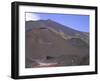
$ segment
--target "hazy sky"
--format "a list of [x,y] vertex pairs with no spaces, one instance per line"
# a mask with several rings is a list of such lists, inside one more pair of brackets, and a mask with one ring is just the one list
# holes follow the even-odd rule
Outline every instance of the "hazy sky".
[[26,21],[32,20],[36,21],[37,20],[45,20],[50,19],[55,21],[59,23],[69,27],[80,31],[89,32],[89,16],[87,15],[80,15],[66,14],[55,14],[41,13],[28,13],[27,11],[26,16]]

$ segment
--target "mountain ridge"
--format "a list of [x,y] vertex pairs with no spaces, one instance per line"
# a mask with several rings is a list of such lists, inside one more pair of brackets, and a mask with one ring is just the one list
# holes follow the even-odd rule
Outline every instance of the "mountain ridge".
[[67,36],[76,37],[80,38],[86,42],[89,43],[89,33],[87,32],[83,32],[70,28],[56,22],[52,20],[48,19],[49,20],[44,20],[30,21],[26,21],[25,25],[26,27],[26,31],[29,31],[35,28],[44,28],[42,27],[48,28],[54,30],[58,32],[62,32]]
[[[89,41],[88,35],[83,34],[83,32],[76,31],[69,28],[65,27],[62,25],[58,23],[52,22],[49,20],[50,21],[45,21],[41,22],[41,20],[39,21],[29,21],[25,23],[26,28],[25,33],[25,50],[26,60],[25,58],[26,63],[25,67],[28,68],[38,67],[40,65],[37,65],[35,61],[38,60],[42,60],[43,62],[48,64],[48,61],[50,64],[55,63],[58,65],[56,66],[70,66],[85,65],[89,65]],[[47,67],[48,66],[44,66],[45,64],[43,66],[43,67]],[[55,66],[57,65],[53,65],[51,66]],[[83,60],[86,59],[86,61]],[[38,64],[40,64],[39,62]]]

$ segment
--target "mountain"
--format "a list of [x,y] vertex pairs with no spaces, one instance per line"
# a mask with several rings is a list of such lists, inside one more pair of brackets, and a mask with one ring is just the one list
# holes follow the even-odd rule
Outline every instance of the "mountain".
[[[26,64],[26,68],[37,67],[39,67],[39,64],[45,64],[51,63],[49,64],[56,63],[57,65],[58,66],[67,66],[84,65],[89,65],[89,33],[87,32],[83,32],[75,30],[71,28],[67,27],[52,20],[40,20],[36,21],[26,21],[25,24],[25,42],[25,48],[26,60],[25,58]],[[55,65],[50,65],[53,66],[57,66]],[[44,65],[42,66],[45,67]],[[40,63],[41,62],[43,63]]]

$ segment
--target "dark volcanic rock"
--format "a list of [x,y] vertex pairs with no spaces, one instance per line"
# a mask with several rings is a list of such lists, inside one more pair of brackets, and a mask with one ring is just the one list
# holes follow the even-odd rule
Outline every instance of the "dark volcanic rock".
[[[38,67],[39,63],[39,62],[48,63],[56,63],[60,66],[65,66],[82,65],[88,65],[89,63],[89,46],[87,41],[90,40],[86,38],[88,38],[88,35],[83,34],[83,32],[77,31],[70,28],[64,26],[53,21],[49,20],[43,20],[38,21],[27,21],[26,24],[26,31],[25,39],[26,37],[25,43],[26,63],[26,68],[37,67]],[[83,35],[83,39],[82,37]],[[40,61],[37,61],[38,60]]]

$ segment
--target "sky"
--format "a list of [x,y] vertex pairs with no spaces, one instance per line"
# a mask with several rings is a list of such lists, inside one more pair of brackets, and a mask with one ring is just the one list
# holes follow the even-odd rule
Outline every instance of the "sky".
[[88,32],[89,32],[89,16],[87,15],[81,15],[67,14],[58,14],[44,13],[40,13],[26,12],[26,18],[25,16],[26,21],[30,21],[31,20],[35,21],[40,20],[46,20],[50,19],[64,25],[79,31]]

